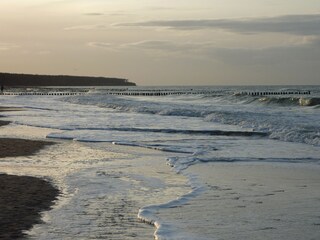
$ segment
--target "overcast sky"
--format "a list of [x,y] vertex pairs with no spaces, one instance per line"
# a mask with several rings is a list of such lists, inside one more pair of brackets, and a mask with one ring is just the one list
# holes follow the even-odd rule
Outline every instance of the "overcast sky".
[[139,85],[259,85],[282,84],[320,84],[320,0],[314,0],[143,0],[0,0],[0,71],[26,73],[84,75],[128,78]]

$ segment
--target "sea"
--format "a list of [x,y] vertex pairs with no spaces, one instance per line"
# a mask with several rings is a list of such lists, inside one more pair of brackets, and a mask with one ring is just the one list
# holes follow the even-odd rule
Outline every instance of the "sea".
[[49,147],[30,157],[4,158],[0,163],[1,170],[6,169],[10,173],[43,177],[52,181],[62,192],[53,209],[43,214],[43,222],[28,232],[30,239],[191,239],[199,240],[220,239],[320,239],[320,183],[316,182],[320,172],[320,86],[211,86],[171,87],[100,87],[4,89],[8,93],[16,93],[16,95],[0,95],[1,106],[21,107],[25,110],[0,113],[13,123],[2,130],[2,136],[37,138],[42,135],[49,140],[60,143]]

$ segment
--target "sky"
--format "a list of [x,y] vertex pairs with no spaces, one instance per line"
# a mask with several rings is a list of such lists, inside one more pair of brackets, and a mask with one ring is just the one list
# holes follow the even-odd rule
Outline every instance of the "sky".
[[0,72],[43,74],[54,74],[117,77],[126,78],[142,86],[153,85],[301,85],[320,85],[320,0],[314,0],[184,0],[0,0]]

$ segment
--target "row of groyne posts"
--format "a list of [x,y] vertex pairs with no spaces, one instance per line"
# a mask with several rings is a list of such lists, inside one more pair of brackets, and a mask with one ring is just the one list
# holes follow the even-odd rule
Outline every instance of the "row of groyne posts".
[[80,95],[84,95],[88,92],[1,92],[0,95],[12,96],[16,96],[23,95],[23,96],[28,95],[48,96],[69,96]]
[[[140,90],[118,89],[109,89],[99,93],[102,94],[116,95],[129,96],[156,96],[179,95],[202,94],[204,95],[217,94],[217,91],[203,90],[195,90],[191,89],[187,90],[174,90],[170,89],[152,90],[144,90],[138,89]],[[36,92],[20,91],[21,92],[13,91],[7,91],[3,92],[0,92],[0,95],[10,95],[14,96],[21,95],[27,95],[50,96],[65,96],[86,95],[89,91],[79,91],[63,92],[65,91],[57,92],[44,92],[40,91]],[[235,95],[244,95],[257,96],[280,95],[310,95],[312,91],[306,90],[308,91],[275,91],[243,92],[239,92],[233,94]]]
[[[158,96],[175,95],[179,95],[200,94],[207,95],[211,94],[215,94],[220,93],[216,91],[202,90],[201,91],[195,90],[176,91],[168,90],[152,90],[150,91],[109,91],[108,94],[115,95],[136,96]],[[278,91],[280,92],[275,91],[247,92],[234,93],[233,95],[244,95],[257,96],[278,95],[310,95],[311,91],[307,90],[309,91]]]
[[114,95],[133,96],[158,96],[177,95],[181,95],[200,94],[211,94],[216,93],[216,91],[202,90],[195,90],[191,89],[179,90],[166,89],[156,90],[120,90],[122,91],[116,90],[112,90],[107,91],[107,94]]
[[[118,95],[127,96],[157,96],[176,95],[197,94],[210,94],[215,93],[215,91],[197,90],[164,90],[144,90],[112,89],[107,89],[109,90],[104,90],[100,92],[96,92],[99,94]],[[88,93],[88,91],[70,92],[40,92],[42,91],[37,92],[19,91],[21,92],[13,91],[7,91],[5,92],[1,92],[0,95],[10,95],[14,96],[21,95],[40,95],[45,96],[43,95],[50,96],[65,96],[84,95]]]
[[306,91],[270,91],[252,92],[242,92],[234,94],[236,95],[244,95],[257,96],[261,96],[278,95],[310,95],[311,93],[312,92],[308,90]]

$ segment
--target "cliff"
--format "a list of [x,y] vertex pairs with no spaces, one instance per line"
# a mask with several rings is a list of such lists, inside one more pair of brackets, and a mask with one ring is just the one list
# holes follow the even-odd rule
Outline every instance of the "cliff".
[[135,86],[136,84],[128,81],[127,79],[117,78],[98,77],[80,76],[56,75],[43,75],[27,74],[5,73],[0,73],[0,84],[4,86],[22,87],[43,86]]

